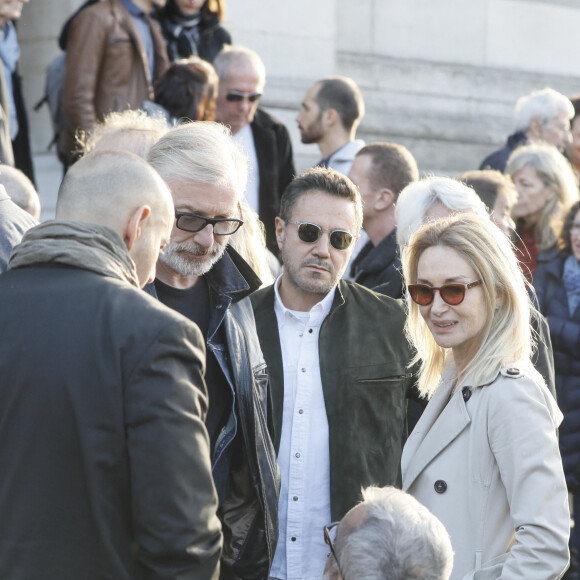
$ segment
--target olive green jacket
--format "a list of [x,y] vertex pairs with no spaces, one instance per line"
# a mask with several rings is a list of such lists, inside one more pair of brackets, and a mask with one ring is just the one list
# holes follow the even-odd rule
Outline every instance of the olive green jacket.
[[[407,367],[411,357],[411,350],[403,333],[405,314],[400,302],[373,292],[357,284],[341,280],[338,285],[331,311],[322,324],[319,337],[320,370],[329,429],[331,517],[333,521],[341,519],[349,509],[361,500],[361,488],[372,484],[401,486],[401,473],[400,464],[402,449],[406,436],[406,396],[413,382],[413,376]],[[274,309],[274,287],[270,286],[256,292],[251,297],[260,344],[269,370],[273,411],[274,439],[275,449],[279,449],[282,423],[284,388],[283,363],[276,315]]]

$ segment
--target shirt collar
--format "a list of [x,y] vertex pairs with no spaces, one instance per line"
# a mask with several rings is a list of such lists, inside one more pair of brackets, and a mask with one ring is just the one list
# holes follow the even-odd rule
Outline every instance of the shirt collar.
[[123,5],[133,17],[147,17],[146,13],[139,7],[134,4],[131,0],[120,0]]
[[[336,290],[336,285],[325,297],[313,306],[307,314],[317,314],[317,319],[324,320],[331,310]],[[275,297],[274,306],[276,313],[280,315],[284,318],[287,316],[297,316],[297,312],[287,308],[283,303],[279,293],[279,285],[284,274],[280,274],[274,283],[274,287]]]

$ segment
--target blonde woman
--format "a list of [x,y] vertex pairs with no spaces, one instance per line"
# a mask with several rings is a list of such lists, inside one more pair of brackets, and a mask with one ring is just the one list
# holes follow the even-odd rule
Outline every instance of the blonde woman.
[[579,195],[576,177],[569,163],[554,146],[547,144],[532,144],[515,150],[509,157],[505,171],[512,179],[518,193],[518,200],[512,211],[512,216],[516,221],[516,248],[527,279],[531,282],[538,265],[551,259],[558,253],[557,237],[562,225],[564,216],[575,201],[579,200]]
[[475,579],[545,580],[561,578],[568,565],[569,514],[566,487],[556,433],[562,415],[540,376],[530,363],[530,302],[523,277],[509,240],[489,219],[471,214],[460,214],[423,225],[412,237],[403,257],[404,275],[409,284],[407,333],[417,350],[416,362],[421,361],[419,388],[431,400],[404,447],[402,461],[403,489],[412,494],[442,521],[451,537],[456,559],[450,580]]

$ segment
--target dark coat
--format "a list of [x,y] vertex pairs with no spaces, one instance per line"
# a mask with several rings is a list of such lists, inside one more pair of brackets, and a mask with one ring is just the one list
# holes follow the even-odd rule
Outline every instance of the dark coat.
[[354,282],[396,299],[403,297],[403,281],[395,229],[376,246],[370,241],[364,246],[351,265],[351,274]]
[[201,333],[194,325],[125,282],[71,266],[44,264],[9,270],[0,277],[0,407],[0,577],[13,580],[81,578],[85,580],[216,579],[222,535],[216,514],[217,500],[210,473],[208,436],[202,421],[208,409],[203,373],[204,348]]
[[580,345],[580,306],[571,317],[569,310],[566,290],[562,280],[565,257],[561,255],[539,267],[534,277],[534,286],[536,290],[540,309],[547,319],[549,325],[554,357],[556,379],[557,401],[565,417],[560,429],[560,448],[568,485],[573,494],[580,491]]
[[15,167],[21,171],[36,185],[29,131],[29,123],[22,88],[22,80],[18,69],[12,74],[12,82],[14,98],[19,129],[15,138],[12,143]]
[[[401,485],[400,459],[406,434],[406,397],[414,378],[407,368],[411,353],[408,343],[403,336],[405,314],[399,302],[373,292],[357,284],[340,280],[331,310],[321,326],[319,338],[320,370],[329,429],[331,517],[333,521],[340,520],[348,510],[361,500],[361,488],[370,485]],[[276,449],[279,449],[282,424],[284,389],[284,376],[278,324],[274,308],[274,286],[257,291],[251,298],[254,309],[258,333],[270,376]]]
[[[242,580],[267,579],[274,555],[278,534],[278,514],[277,509],[280,481],[275,451],[271,439],[269,421],[268,375],[256,332],[252,308],[247,296],[259,286],[260,281],[248,265],[229,245],[224,255],[205,276],[208,284],[210,303],[213,307],[210,316],[206,350],[213,352],[230,387],[235,404],[218,440],[212,462],[213,476],[224,471],[223,462],[232,455],[226,449],[242,449],[243,453],[226,468],[229,476],[229,492],[220,505],[220,513],[224,526],[224,550],[221,569],[233,570]],[[152,284],[147,287],[147,291],[156,294]]]
[[484,159],[479,168],[480,170],[487,169],[497,170],[503,173],[510,155],[514,150],[520,146],[527,144],[528,140],[523,132],[516,132],[508,137],[506,144],[504,147],[494,152]]
[[259,108],[251,125],[258,162],[260,184],[259,189],[259,216],[265,227],[266,233],[266,243],[269,250],[278,256],[278,248],[275,235],[275,219],[278,215],[281,196],[288,185],[293,179],[296,173],[290,136],[286,127],[274,117]]

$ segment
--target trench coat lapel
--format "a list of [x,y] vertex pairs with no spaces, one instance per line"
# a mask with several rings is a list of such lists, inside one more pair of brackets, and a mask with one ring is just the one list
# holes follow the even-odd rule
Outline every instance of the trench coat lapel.
[[454,440],[469,424],[471,420],[469,415],[461,392],[457,392],[447,404],[453,388],[453,383],[450,379],[442,382],[431,399],[416,427],[406,444],[402,459],[403,489],[407,490],[426,466]]

